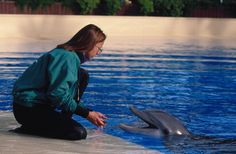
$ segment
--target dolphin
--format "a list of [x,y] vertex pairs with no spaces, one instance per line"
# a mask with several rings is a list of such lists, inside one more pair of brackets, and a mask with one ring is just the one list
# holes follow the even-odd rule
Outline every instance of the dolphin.
[[[135,106],[130,107],[131,112],[144,121],[148,125],[142,127],[132,126],[125,124],[120,124],[119,127],[125,131],[135,133],[147,135],[151,135],[153,137],[162,137],[164,138],[163,142],[169,149],[175,153],[186,153],[186,151],[195,149],[196,150],[209,152],[209,149],[213,153],[236,153],[236,139],[232,138],[233,139],[216,138],[211,136],[207,136],[195,135],[188,131],[186,127],[182,123],[179,119],[168,113],[161,110],[155,109],[151,109],[140,111]],[[211,149],[208,148],[211,147]]]
[[144,135],[167,136],[177,136],[175,135],[187,136],[191,137],[192,135],[182,123],[180,120],[166,112],[159,110],[155,109],[151,109],[142,111],[138,110],[136,107],[132,106],[130,108],[131,112],[144,121],[144,122],[149,125],[146,127],[138,127],[132,126],[125,124],[120,124],[119,127],[125,131],[133,133],[146,134]]

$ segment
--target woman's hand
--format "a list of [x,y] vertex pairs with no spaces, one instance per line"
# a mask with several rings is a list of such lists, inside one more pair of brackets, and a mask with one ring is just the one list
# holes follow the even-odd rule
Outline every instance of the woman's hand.
[[90,110],[88,117],[87,118],[90,122],[99,127],[101,127],[105,126],[106,122],[104,121],[108,118],[106,116],[99,112],[91,111]]

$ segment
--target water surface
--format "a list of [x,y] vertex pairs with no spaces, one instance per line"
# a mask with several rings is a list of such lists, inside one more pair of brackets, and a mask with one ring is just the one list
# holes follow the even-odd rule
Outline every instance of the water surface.
[[[168,48],[159,50],[145,49],[138,51],[131,50],[127,51],[108,51],[82,66],[90,71],[90,83],[83,97],[83,101],[90,107],[105,114],[109,117],[107,126],[103,130],[104,132],[144,146],[148,148],[157,150],[166,153],[212,153],[233,152],[236,148],[236,144],[234,140],[236,137],[236,78],[236,49],[232,48],[211,47],[205,48],[194,46],[184,46],[176,43]],[[144,109],[157,108],[168,112],[179,118],[190,131],[194,134],[213,137],[221,140],[202,140],[204,141],[181,140],[176,143],[174,139],[170,140],[142,135],[127,133],[119,129],[117,125],[121,123],[137,124],[142,123],[129,110],[130,105],[134,105],[140,109]],[[16,52],[12,53],[0,52],[0,89],[0,110],[8,111],[12,111],[11,102],[12,104],[11,90],[14,82],[29,65],[44,53],[34,53],[30,52]],[[92,124],[77,116],[73,117],[89,128],[95,128]]]

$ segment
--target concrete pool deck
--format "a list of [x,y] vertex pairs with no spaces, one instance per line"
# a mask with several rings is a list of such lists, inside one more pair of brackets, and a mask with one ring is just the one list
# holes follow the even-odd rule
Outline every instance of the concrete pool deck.
[[90,130],[88,134],[88,138],[86,140],[78,141],[70,141],[54,139],[49,139],[35,136],[19,134],[10,131],[8,130],[12,130],[18,126],[11,112],[0,112],[0,125],[1,123],[0,132],[1,143],[0,146],[0,154],[23,154],[21,153],[28,154],[37,154],[41,153],[46,154],[67,154],[78,153],[83,154],[87,153],[110,154],[117,154],[115,153],[124,154],[129,154],[133,153],[142,154],[157,154],[160,152],[146,149],[144,147],[125,141],[117,137],[111,136],[107,134],[97,132],[94,130]]

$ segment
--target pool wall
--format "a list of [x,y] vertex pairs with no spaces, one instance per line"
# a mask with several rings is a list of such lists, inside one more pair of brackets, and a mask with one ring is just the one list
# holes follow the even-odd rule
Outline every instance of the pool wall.
[[185,42],[192,42],[196,44],[207,45],[215,44],[230,47],[235,47],[236,37],[236,31],[235,27],[236,23],[236,19],[197,18],[182,18],[160,17],[141,17],[119,16],[83,16],[63,15],[65,16],[57,15],[0,15],[1,24],[0,27],[0,51],[25,51],[30,49],[30,51],[42,51],[49,50],[58,44],[66,42],[70,38],[82,27],[91,23],[95,24],[102,28],[108,36],[105,46],[110,49],[129,48],[152,47],[154,48],[161,44],[167,40],[170,42],[176,41]]

